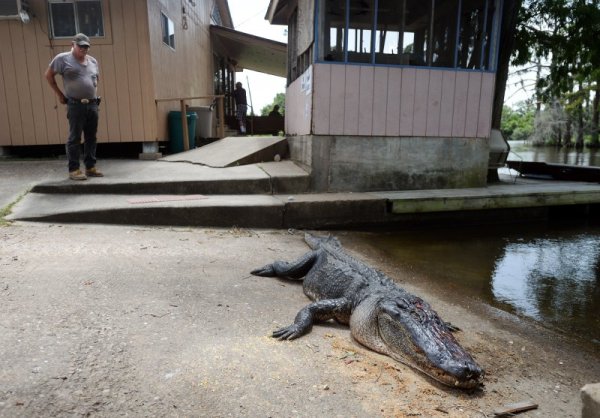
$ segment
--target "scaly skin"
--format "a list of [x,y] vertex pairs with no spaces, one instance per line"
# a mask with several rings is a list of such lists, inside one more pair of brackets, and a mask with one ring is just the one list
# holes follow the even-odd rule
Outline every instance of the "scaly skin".
[[448,386],[466,389],[476,388],[482,385],[484,372],[465,349],[461,347],[452,334],[451,329],[425,301],[403,290],[384,274],[355,259],[344,252],[338,240],[332,237],[327,238],[317,237],[306,234],[304,239],[313,250],[292,263],[278,261],[252,271],[251,274],[266,277],[277,277],[303,281],[303,291],[313,302],[301,309],[296,316],[293,324],[273,332],[273,337],[281,339],[295,339],[309,332],[315,322],[333,319],[350,326],[352,336],[363,345],[416,369]]

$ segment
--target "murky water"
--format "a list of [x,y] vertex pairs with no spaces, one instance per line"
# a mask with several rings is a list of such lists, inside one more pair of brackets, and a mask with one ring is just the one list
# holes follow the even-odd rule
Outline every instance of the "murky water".
[[600,150],[596,149],[590,149],[578,150],[574,148],[559,148],[552,146],[534,147],[523,141],[510,141],[511,150],[508,159],[518,161],[528,161],[554,163],[574,165],[591,166],[600,166]]
[[433,281],[443,290],[475,298],[493,306],[514,314],[531,318],[553,329],[557,329],[596,344],[600,344],[600,226],[562,227],[550,227],[546,225],[520,226],[510,227],[484,227],[455,229],[407,231],[373,235],[367,238],[371,244],[387,254],[397,264],[414,272],[416,277],[423,276]]
[[[585,340],[600,348],[600,225],[597,220],[591,219],[585,225],[540,223],[528,225],[518,224],[497,226],[469,227],[370,234],[364,237],[373,246],[388,255],[395,264],[414,271],[416,277],[426,277],[444,291],[475,298],[510,313],[531,318],[546,326]],[[558,149],[554,147],[532,147],[520,142],[511,142],[511,147],[523,160],[557,163],[600,166],[600,153],[593,150]],[[516,159],[512,153],[508,159]]]

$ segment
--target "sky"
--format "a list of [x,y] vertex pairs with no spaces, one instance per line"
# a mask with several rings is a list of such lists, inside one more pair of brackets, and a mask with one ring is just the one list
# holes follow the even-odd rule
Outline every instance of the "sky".
[[[228,0],[229,8],[233,19],[234,27],[237,31],[243,32],[281,42],[287,43],[287,37],[285,33],[286,26],[271,25],[265,17],[270,0]],[[285,93],[285,88],[286,82],[285,78],[273,76],[248,70],[242,72],[236,73],[236,80],[242,82],[248,94],[248,100],[252,99],[252,104],[255,114],[260,114],[261,109],[265,106],[272,103],[277,93]]]

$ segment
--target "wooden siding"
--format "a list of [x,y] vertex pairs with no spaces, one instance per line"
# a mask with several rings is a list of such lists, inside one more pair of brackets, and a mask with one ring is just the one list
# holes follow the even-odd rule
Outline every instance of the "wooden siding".
[[[100,79],[98,93],[103,99],[100,108],[99,142],[136,142],[167,140],[167,113],[171,110],[179,110],[179,102],[167,102],[157,107],[154,99],[210,95],[213,91],[212,80],[212,58],[209,30],[212,1],[197,2],[195,7],[188,3],[187,30],[182,29],[182,12],[179,2],[155,0],[103,0],[105,27],[105,38],[92,38],[90,54],[98,60],[100,67]],[[0,146],[65,144],[68,133],[68,124],[66,118],[66,106],[60,104],[44,78],[44,74],[51,59],[57,54],[70,49],[70,39],[49,40],[47,5],[45,0],[29,0],[33,16],[30,23],[24,24],[19,21],[0,21]],[[162,43],[160,11],[165,12],[175,23],[175,50]],[[189,105],[206,105],[209,103],[197,101]]]
[[[181,1],[149,0],[147,21],[149,22],[150,58],[152,63],[153,75],[152,87],[155,92],[156,97],[161,99],[170,98],[194,97],[212,95],[214,91],[213,82],[213,58],[210,37],[210,15],[214,1],[196,1],[194,6],[186,1],[186,8],[190,12],[186,17],[187,29],[183,29],[182,24]],[[155,108],[154,113],[158,115],[159,138],[167,138],[167,115],[169,111],[179,111],[179,101],[159,103]],[[175,26],[175,49],[171,48],[162,42],[161,12],[171,19]],[[197,100],[187,103],[191,106],[206,106],[211,104],[211,100]]]
[[[313,72],[314,91],[312,134],[320,135],[442,137],[473,138],[489,138],[491,127],[491,116],[495,75],[488,73],[414,68],[380,67],[346,65],[315,64]],[[286,107],[289,116],[297,114],[295,109]],[[309,132],[292,131],[288,130],[289,134],[308,134]]]
[[[311,66],[302,76],[297,79],[287,88],[286,95],[286,101],[285,105],[287,114],[287,109],[294,109],[294,117],[285,117],[285,128],[286,132],[294,132],[298,134],[310,134],[311,114],[313,95],[318,96],[329,90],[323,79],[321,80],[319,85],[312,85],[313,75],[313,68]],[[322,120],[330,120],[327,117]]]

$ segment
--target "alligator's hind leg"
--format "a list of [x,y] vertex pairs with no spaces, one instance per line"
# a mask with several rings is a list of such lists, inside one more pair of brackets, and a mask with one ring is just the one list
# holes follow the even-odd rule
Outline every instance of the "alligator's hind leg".
[[294,279],[300,279],[304,277],[313,266],[317,258],[317,251],[311,251],[292,263],[281,261],[276,261],[273,263],[251,271],[252,275],[267,277],[282,277]]
[[277,330],[273,332],[272,336],[284,340],[291,340],[297,338],[310,332],[314,323],[318,321],[326,321],[330,319],[347,316],[351,309],[351,304],[349,300],[345,298],[331,299],[321,300],[310,304],[301,309],[296,316],[293,324]]

